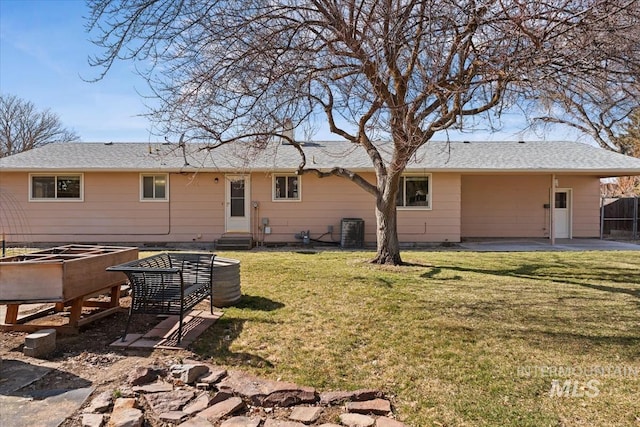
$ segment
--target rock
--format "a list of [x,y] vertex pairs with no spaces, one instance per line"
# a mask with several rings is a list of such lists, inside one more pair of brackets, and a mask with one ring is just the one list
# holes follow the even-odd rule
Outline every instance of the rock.
[[370,400],[378,398],[383,398],[384,394],[381,391],[372,389],[360,389],[353,392],[353,396],[351,400],[354,401],[363,401]]
[[353,392],[335,391],[331,391],[325,392],[320,393],[320,405],[330,406],[337,405],[353,400],[354,394]]
[[363,414],[384,415],[388,415],[391,411],[391,405],[389,401],[380,398],[371,400],[355,402],[348,402],[346,406],[348,412],[353,413]]
[[156,369],[149,367],[138,367],[128,375],[128,383],[134,386],[148,384],[157,380],[159,373]]
[[219,391],[227,393],[231,395],[237,394],[249,400],[254,405],[259,406],[264,398],[273,391],[273,385],[274,381],[264,380],[243,372],[237,371],[231,371],[223,380],[218,383],[217,387]]
[[209,406],[210,402],[210,398],[209,393],[205,392],[206,393],[202,393],[189,403],[182,409],[182,413],[183,412],[190,415],[201,411],[205,409]]
[[146,393],[150,393],[169,392],[173,390],[173,386],[172,384],[160,381],[160,382],[133,387],[133,392]]
[[103,413],[107,411],[113,402],[112,392],[106,391],[97,396],[92,400],[90,404],[84,411],[86,413]]
[[217,386],[220,391],[242,396],[250,401],[254,406],[283,406],[283,407],[295,405],[301,403],[311,403],[317,401],[317,396],[314,389],[309,387],[300,387],[293,383],[273,381],[272,380],[262,379],[246,373],[238,371],[231,371]]
[[171,374],[173,377],[178,379],[186,384],[192,384],[196,382],[200,377],[209,372],[209,367],[204,364],[179,364],[177,365],[173,365],[170,369]]
[[86,413],[82,415],[82,427],[102,427],[102,426],[104,422],[104,414]]
[[300,422],[285,421],[268,418],[264,423],[264,427],[306,427],[305,424],[299,423]]
[[318,420],[322,413],[322,408],[317,407],[313,407],[307,406],[308,407],[301,406],[294,407],[289,417],[290,420],[301,422],[305,424],[310,424]]
[[308,387],[301,387],[291,383],[277,383],[278,385],[276,390],[271,393],[262,400],[262,406],[271,407],[288,407],[302,403],[313,403],[317,401],[317,395],[314,388]]
[[217,403],[221,402],[230,398],[233,397],[233,394],[225,391],[218,391],[210,400],[209,405],[213,405]]
[[179,410],[193,398],[196,393],[192,390],[184,390],[180,389],[169,392],[163,392],[143,395],[146,401],[154,412],[158,414],[166,412]]
[[406,425],[400,422],[390,418],[386,417],[378,417],[376,421],[376,427],[407,427]]
[[142,411],[138,409],[134,408],[127,407],[115,408],[111,415],[108,425],[110,427],[140,427],[143,425],[144,417]]
[[208,421],[204,418],[201,418],[196,416],[196,417],[190,419],[178,425],[178,427],[213,427],[213,424]]
[[375,419],[371,417],[364,415],[352,413],[349,413],[340,415],[340,420],[342,424],[348,427],[370,427],[374,425]]
[[202,383],[211,384],[215,384],[227,376],[227,370],[219,367],[208,366],[209,372],[198,379]]
[[122,409],[137,408],[137,403],[135,398],[119,398],[114,402],[114,406],[113,411],[115,411],[119,409]]
[[222,423],[219,427],[258,427],[261,422],[260,418],[255,417],[237,416],[239,417],[234,417],[227,420]]
[[232,414],[245,406],[241,398],[237,397],[232,397],[217,403],[198,413],[197,416],[204,418],[211,422],[214,422],[222,418]]
[[185,413],[181,411],[170,411],[160,414],[158,418],[162,421],[167,422],[173,424],[177,424],[181,422],[186,418],[189,416]]
[[324,423],[317,427],[342,427],[344,426],[336,425],[338,424],[328,423]]

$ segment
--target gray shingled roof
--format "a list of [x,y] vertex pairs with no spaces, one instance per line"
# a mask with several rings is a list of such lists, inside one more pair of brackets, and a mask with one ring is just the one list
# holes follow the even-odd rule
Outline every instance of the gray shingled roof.
[[[198,168],[205,171],[274,171],[295,170],[300,162],[300,157],[295,148],[289,145],[273,145],[264,151],[252,152],[244,145],[225,145],[212,150],[202,149],[202,145],[186,144],[185,154],[176,144],[148,143],[57,143],[0,159],[0,170],[7,171],[182,171]],[[432,141],[422,147],[409,163],[407,170],[433,171],[472,172],[566,172],[592,174],[603,176],[640,175],[640,159],[621,155],[581,143],[571,142],[535,141],[522,143],[516,142],[440,142]],[[337,166],[359,171],[372,170],[372,166],[363,149],[346,142],[314,142],[305,144],[304,148],[307,158],[307,166],[325,170]]]

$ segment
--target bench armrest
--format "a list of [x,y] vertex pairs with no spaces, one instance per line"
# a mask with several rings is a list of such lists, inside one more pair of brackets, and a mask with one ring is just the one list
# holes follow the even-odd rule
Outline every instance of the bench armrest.
[[133,266],[121,265],[117,265],[106,268],[107,271],[120,272],[126,273],[129,272],[157,273],[175,274],[181,271],[181,269],[177,267],[163,268],[138,267]]

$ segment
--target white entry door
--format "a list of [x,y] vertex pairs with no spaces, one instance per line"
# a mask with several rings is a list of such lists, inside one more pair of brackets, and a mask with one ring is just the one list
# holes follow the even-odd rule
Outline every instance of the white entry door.
[[554,219],[554,238],[571,238],[571,193],[571,189],[557,189],[555,193],[555,201],[553,217]]
[[248,233],[250,230],[250,181],[249,176],[241,175],[227,175],[225,178],[226,188],[225,227],[227,232],[239,232]]

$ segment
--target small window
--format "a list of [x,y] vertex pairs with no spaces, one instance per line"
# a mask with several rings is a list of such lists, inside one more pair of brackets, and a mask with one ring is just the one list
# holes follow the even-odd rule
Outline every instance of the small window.
[[564,209],[568,208],[567,207],[567,193],[565,192],[556,192],[555,195],[555,208]]
[[300,181],[301,177],[296,175],[278,175],[274,177],[273,199],[283,201],[289,200],[290,201],[300,201]]
[[141,199],[146,201],[155,200],[164,201],[168,199],[168,176],[165,174],[161,174],[157,175],[142,175],[141,182],[141,191],[142,195]]
[[400,182],[396,202],[397,207],[417,208],[430,209],[431,205],[430,176],[419,176],[414,177],[410,176],[402,176]]
[[82,175],[67,174],[63,175],[30,175],[31,182],[30,189],[30,200],[38,201],[51,200],[59,200],[82,201]]

